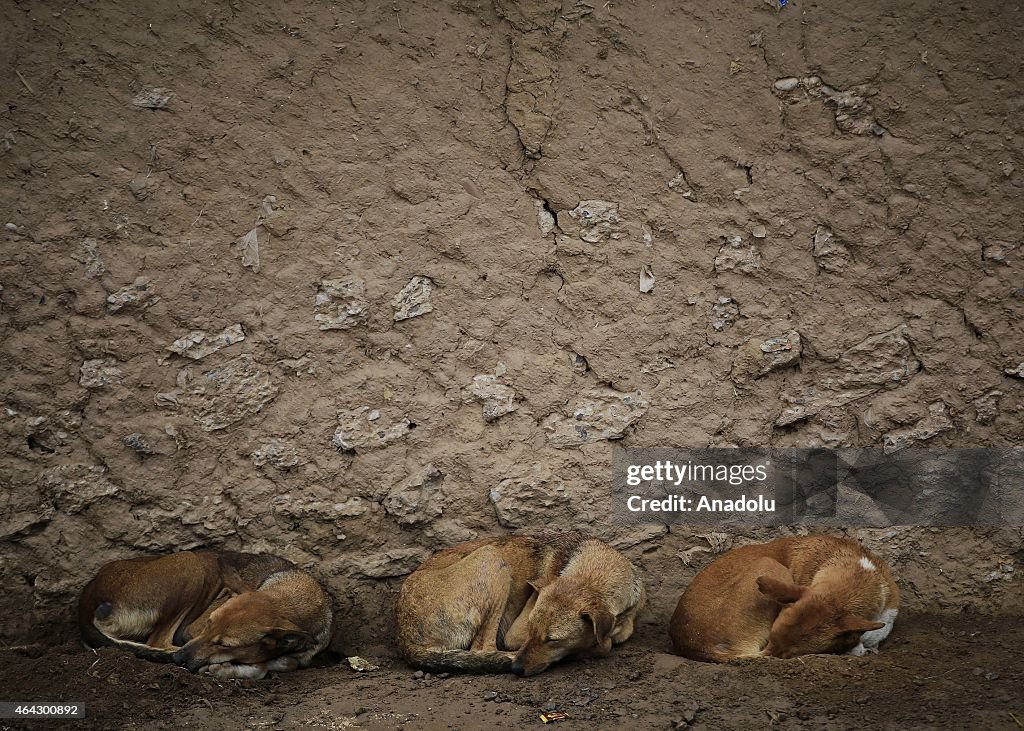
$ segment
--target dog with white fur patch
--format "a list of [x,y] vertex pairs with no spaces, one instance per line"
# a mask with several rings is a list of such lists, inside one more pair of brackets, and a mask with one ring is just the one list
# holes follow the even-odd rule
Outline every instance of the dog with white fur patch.
[[312,658],[327,646],[331,635],[332,613],[329,599],[317,581],[285,559],[273,555],[218,551],[186,551],[158,557],[145,557],[113,562],[104,566],[82,591],[79,602],[79,625],[83,641],[90,647],[115,645],[149,661],[175,663],[191,670],[225,678],[261,679],[270,671],[287,671],[308,666]]
[[784,658],[823,653],[859,655],[875,650],[891,631],[898,612],[899,590],[886,563],[855,540],[821,535],[782,538],[771,542],[741,547],[722,555],[697,575],[681,596],[670,623],[670,633],[675,652],[691,659],[721,663],[738,658],[770,656]]

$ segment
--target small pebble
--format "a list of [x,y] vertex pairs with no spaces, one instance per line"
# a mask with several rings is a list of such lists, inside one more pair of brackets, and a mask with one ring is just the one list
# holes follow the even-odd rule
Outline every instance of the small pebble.
[[776,80],[774,85],[777,90],[782,91],[790,91],[798,87],[800,83],[799,79],[792,77]]
[[413,679],[420,680],[424,678],[424,672],[420,670],[416,670],[412,675]]

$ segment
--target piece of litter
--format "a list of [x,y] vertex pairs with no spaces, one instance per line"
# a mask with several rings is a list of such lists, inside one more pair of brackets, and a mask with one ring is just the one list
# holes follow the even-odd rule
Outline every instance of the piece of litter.
[[255,227],[237,241],[241,251],[241,260],[243,267],[250,268],[255,274],[260,271],[259,241],[258,237],[259,227]]
[[651,265],[647,264],[642,267],[639,278],[639,289],[641,293],[649,293],[654,290],[655,282],[655,278]]
[[163,88],[154,88],[150,89],[144,89],[137,94],[132,101],[133,105],[144,108],[155,109],[167,109],[174,94]]
[[359,656],[352,656],[347,658],[348,663],[353,670],[357,672],[369,672],[379,670],[380,666],[373,663]]
[[562,711],[547,711],[539,715],[543,724],[569,719],[569,714]]

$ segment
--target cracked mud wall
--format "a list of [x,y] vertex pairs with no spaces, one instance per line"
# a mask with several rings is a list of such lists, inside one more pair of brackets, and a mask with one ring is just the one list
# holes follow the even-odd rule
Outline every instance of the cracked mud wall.
[[[611,439],[629,446],[1020,446],[1022,441],[1022,194],[1020,10],[990,3],[936,11],[925,2],[732,6],[525,2],[400,3],[186,6],[101,0],[62,10],[9,2],[0,13],[2,80],[0,361],[3,369],[0,558],[2,641],[10,644],[71,634],[70,604],[82,584],[104,562],[143,553],[212,546],[278,553],[314,570],[337,598],[343,644],[387,643],[396,582],[434,549],[496,531],[580,527],[621,545],[648,575],[653,613],[666,616],[680,589],[717,550],[775,533],[722,534],[676,528],[619,529],[610,524]],[[919,529],[851,530],[893,562],[911,608],[1016,613],[1024,609],[1022,529]]]

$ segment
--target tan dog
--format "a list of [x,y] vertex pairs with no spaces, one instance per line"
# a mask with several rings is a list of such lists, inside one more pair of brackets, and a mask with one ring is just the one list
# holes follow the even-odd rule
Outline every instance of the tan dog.
[[863,654],[876,648],[889,635],[898,612],[899,591],[886,564],[856,541],[826,536],[782,538],[769,543],[740,547],[718,558],[696,576],[680,598],[671,620],[670,633],[676,652],[692,659],[720,662],[742,657],[765,656],[788,658],[806,654],[827,653]]
[[194,672],[202,671],[223,678],[262,678],[270,671],[286,671],[308,666],[310,659],[326,646],[330,637],[332,615],[329,599],[316,581],[279,556],[221,551],[185,552],[159,557],[147,557],[114,562],[104,566],[82,592],[79,601],[79,625],[83,640],[91,647],[114,645],[127,649],[140,657],[158,662],[174,662]]
[[396,605],[399,650],[411,665],[435,671],[508,672],[532,676],[567,656],[585,652],[605,656],[614,644],[623,642],[633,633],[635,616],[645,602],[645,591],[638,573],[621,554],[598,540],[571,533],[536,537],[514,536],[473,540],[438,553],[413,572],[404,582]]

